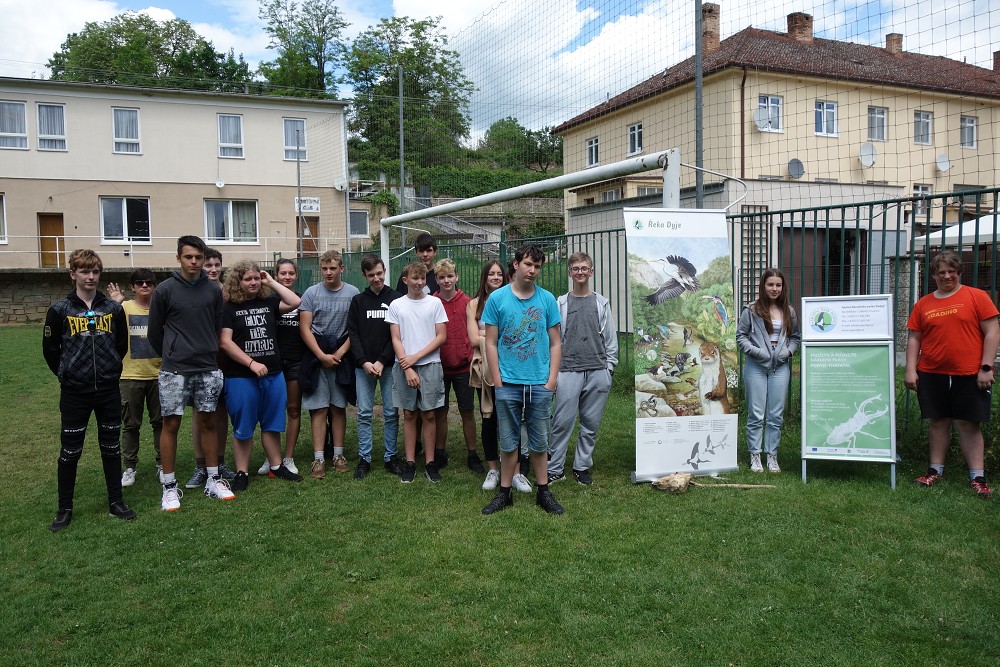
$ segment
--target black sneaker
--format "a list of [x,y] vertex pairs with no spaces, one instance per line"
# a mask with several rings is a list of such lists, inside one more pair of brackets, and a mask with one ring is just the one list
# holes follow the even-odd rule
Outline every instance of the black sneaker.
[[399,463],[395,456],[394,456],[384,462],[384,468],[386,472],[396,476],[400,476],[401,472]]
[[68,526],[72,519],[72,510],[58,510],[54,519],[49,528],[50,531],[54,533],[60,531]]
[[136,515],[135,511],[130,508],[122,501],[116,501],[109,503],[109,515],[126,521],[131,521],[135,519]]
[[546,489],[545,491],[539,491],[536,495],[536,504],[547,512],[553,514],[560,515],[564,513],[564,509],[556,500],[553,494],[550,490]]
[[405,484],[413,483],[415,476],[416,466],[415,462],[408,461],[400,467],[400,481]]
[[438,465],[436,460],[425,464],[425,475],[427,479],[433,483],[439,483],[442,479],[438,469]]
[[247,473],[243,471],[238,471],[230,484],[230,490],[236,493],[245,491],[248,488],[249,478]]
[[467,466],[472,473],[481,474],[485,472],[485,468],[476,451],[469,451],[467,458]]
[[579,484],[588,486],[592,485],[593,481],[591,476],[588,470],[574,470],[573,475],[576,480]]
[[498,489],[493,498],[487,506],[482,509],[482,515],[490,515],[503,510],[513,505],[513,494],[510,488],[505,489],[501,487]]
[[274,470],[269,470],[268,474],[269,478],[277,478],[293,482],[299,482],[303,481],[303,477],[295,473],[294,473],[283,464]]
[[557,482],[565,479],[565,473],[548,473],[548,479],[547,484],[551,485]]
[[443,449],[435,449],[435,456],[434,461],[438,469],[442,469],[448,465],[449,460],[449,456],[447,450]]
[[370,462],[360,458],[354,472],[354,480],[362,480],[369,474],[371,467]]

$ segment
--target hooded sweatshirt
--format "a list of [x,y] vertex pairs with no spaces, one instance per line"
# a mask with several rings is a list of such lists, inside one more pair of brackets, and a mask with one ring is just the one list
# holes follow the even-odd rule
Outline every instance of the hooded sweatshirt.
[[440,296],[440,290],[433,295],[441,300],[448,319],[446,326],[447,339],[440,349],[441,360],[444,374],[448,376],[465,375],[469,374],[473,353],[467,330],[466,307],[472,299],[460,290],[456,288],[456,295],[449,301]]
[[377,295],[368,287],[362,292],[352,298],[348,316],[348,330],[351,343],[350,351],[359,369],[366,362],[382,361],[384,371],[391,369],[395,356],[393,351],[389,326],[384,320],[390,303],[402,295],[385,285]]
[[179,271],[173,271],[170,278],[158,285],[152,297],[148,321],[147,338],[153,348],[162,358],[162,371],[186,375],[218,370],[217,357],[223,310],[222,290],[207,278],[205,271],[192,283],[182,277]]

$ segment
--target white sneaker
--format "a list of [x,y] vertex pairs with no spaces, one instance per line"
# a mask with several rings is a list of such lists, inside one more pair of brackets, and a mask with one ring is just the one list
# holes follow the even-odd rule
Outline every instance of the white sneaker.
[[512,482],[514,488],[520,492],[525,493],[529,493],[532,491],[532,487],[526,476],[520,473],[514,475]]
[[768,454],[766,457],[766,460],[768,471],[772,473],[780,473],[780,468],[778,462],[777,455]]
[[761,463],[760,453],[750,453],[750,471],[756,473],[763,472],[763,467]]
[[180,503],[180,499],[183,495],[182,490],[175,485],[171,487],[163,487],[163,492],[161,502],[161,510],[169,512],[179,510],[181,505]]
[[300,474],[296,466],[293,458],[287,457],[282,459],[282,464],[291,472],[295,474]]
[[482,485],[482,489],[488,491],[496,489],[498,485],[500,476],[498,470],[492,469],[487,472],[485,480]]
[[122,476],[121,483],[122,487],[128,487],[134,485],[136,478],[136,470],[130,467],[126,468]]
[[231,491],[229,483],[221,477],[221,474],[214,477],[210,477],[206,482],[204,489],[204,496],[221,500],[231,500],[236,498],[235,494]]
[[269,462],[266,457],[265,459],[260,467],[257,472],[257,474],[262,476],[264,475],[268,475],[270,471],[270,466]]

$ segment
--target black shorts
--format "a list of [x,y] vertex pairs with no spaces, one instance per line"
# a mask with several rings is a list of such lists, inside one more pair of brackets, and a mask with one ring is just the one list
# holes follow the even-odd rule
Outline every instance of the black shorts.
[[974,422],[984,422],[989,420],[991,405],[991,389],[979,389],[976,375],[968,376],[954,376],[918,371],[918,380],[917,393],[922,417],[926,419],[959,419]]
[[286,383],[298,380],[300,372],[301,358],[291,359],[286,360],[283,357],[282,362],[282,369],[284,377]]
[[469,374],[462,374],[458,375],[444,375],[444,405],[441,409],[447,410],[449,406],[450,389],[454,389],[455,394],[460,412],[465,411],[472,411],[475,405],[474,400],[475,393],[469,384]]

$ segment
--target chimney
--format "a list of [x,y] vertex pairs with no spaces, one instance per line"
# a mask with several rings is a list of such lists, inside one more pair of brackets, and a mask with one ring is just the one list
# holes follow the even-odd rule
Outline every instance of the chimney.
[[886,35],[886,50],[891,54],[895,55],[902,52],[902,43],[903,35],[900,33],[891,33]]
[[993,70],[996,72],[1000,72],[1000,51],[995,51],[993,55]]
[[787,15],[787,29],[788,35],[792,37],[797,41],[805,43],[812,43],[813,39],[813,20],[812,16],[801,12],[796,12]]
[[702,41],[703,53],[707,55],[718,51],[720,47],[720,5],[713,3],[705,3],[702,7]]

